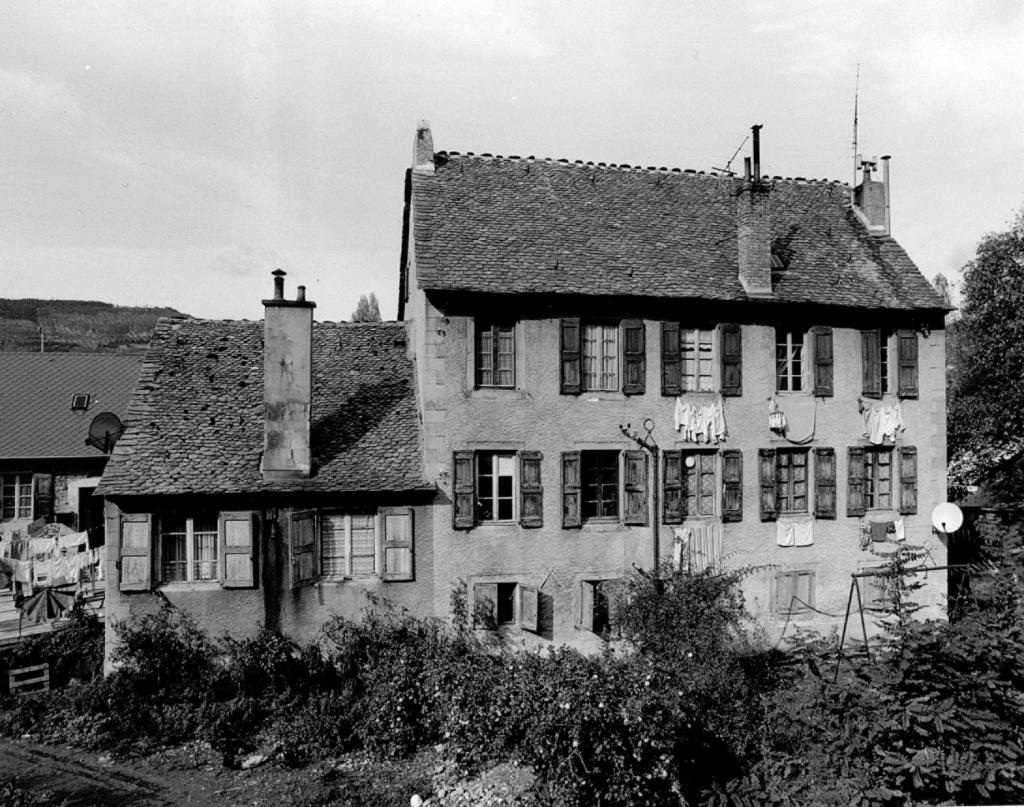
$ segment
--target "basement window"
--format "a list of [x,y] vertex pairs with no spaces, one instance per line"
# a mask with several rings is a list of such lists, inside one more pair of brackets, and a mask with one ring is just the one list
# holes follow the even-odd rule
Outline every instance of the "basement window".
[[71,411],[76,412],[86,411],[89,407],[91,399],[91,396],[88,394],[77,393],[72,395],[71,407]]

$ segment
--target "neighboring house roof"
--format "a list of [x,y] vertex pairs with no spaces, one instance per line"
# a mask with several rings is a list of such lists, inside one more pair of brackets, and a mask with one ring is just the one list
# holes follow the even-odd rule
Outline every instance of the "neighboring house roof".
[[[86,445],[90,423],[99,412],[111,412],[123,419],[131,392],[137,378],[142,359],[141,354],[43,353],[0,353],[0,459],[100,458],[104,455],[94,447]],[[72,395],[89,395],[88,409],[72,412]]]
[[[423,289],[476,292],[650,296],[715,300],[748,300],[738,278],[737,203],[738,179],[726,176],[546,160],[463,155],[437,152],[434,172],[412,171],[413,239],[418,284]],[[892,309],[946,309],[944,302],[893,238],[870,234],[852,208],[848,186],[826,181],[781,180],[773,179],[769,198],[773,251],[787,265],[774,284],[774,301]]]
[[406,353],[406,332],[403,323],[344,324],[320,323],[313,325],[312,453],[319,469],[307,481],[264,483],[259,468],[264,445],[263,322],[161,319],[155,329],[136,390],[129,405],[125,433],[112,454],[98,491],[108,495],[243,493],[277,490],[337,492],[350,491],[405,491],[426,487],[422,474],[421,441],[412,364]]

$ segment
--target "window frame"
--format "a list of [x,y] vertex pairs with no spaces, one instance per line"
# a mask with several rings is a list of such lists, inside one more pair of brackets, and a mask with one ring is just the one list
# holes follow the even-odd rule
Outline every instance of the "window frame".
[[[776,489],[776,514],[781,515],[805,514],[810,512],[810,506],[809,453],[809,449],[791,448],[778,448],[775,453]],[[795,486],[801,481],[793,478],[792,469],[798,467],[802,467],[803,471],[804,498],[804,506],[799,509],[791,506],[798,497],[795,491]],[[792,462],[793,457],[802,457],[803,461],[801,465]],[[784,467],[787,471],[787,479],[782,479]],[[784,457],[789,458],[787,462],[782,461]]]
[[[863,453],[864,471],[864,481],[863,488],[864,506],[866,510],[876,510],[889,511],[893,510],[894,470],[893,457],[894,453],[892,447],[872,446],[866,446]],[[883,493],[877,489],[881,481],[880,474],[883,465],[888,466],[887,490]],[[884,495],[888,500],[888,504],[881,504],[879,500]],[[884,455],[887,459],[884,464],[880,460]]]
[[[314,530],[315,542],[314,550],[316,567],[314,578],[319,583],[338,583],[353,580],[409,581],[414,579],[415,565],[415,519],[413,508],[405,506],[381,506],[373,509],[368,508],[345,510],[338,508],[331,508],[315,511],[316,522]],[[371,518],[373,533],[373,570],[368,572],[356,571],[353,561],[358,557],[369,557],[369,552],[357,555],[353,552],[354,518]],[[330,556],[335,562],[340,556],[344,565],[342,573],[324,573],[327,557],[324,553],[325,524],[338,517],[342,519],[344,554]],[[392,548],[403,548],[408,550],[410,568],[407,574],[388,571],[386,554],[390,544]],[[388,540],[386,518],[405,516],[409,518],[409,537],[407,541]]]
[[[34,477],[32,473],[24,472],[9,472],[0,475],[0,520],[4,521],[23,520],[33,520],[35,516],[35,509]],[[8,498],[11,502],[11,510],[8,511]],[[10,487],[14,490],[9,496],[7,492]],[[26,496],[28,500],[27,508],[24,502]]]
[[[585,320],[580,322],[580,383],[582,392],[617,392],[622,390],[622,362],[623,340],[621,321],[599,320]],[[602,379],[606,375],[603,363],[614,359],[614,382],[606,386]],[[588,333],[598,328],[597,339],[592,339],[590,343],[598,347],[595,356],[587,357]],[[587,379],[588,375],[587,368],[588,358],[596,364],[595,371],[590,375],[594,376],[599,386],[588,386]],[[615,337],[614,356],[608,354],[604,349],[607,333],[613,333]]]
[[[808,329],[802,327],[777,325],[774,329],[774,348],[775,392],[780,393],[794,393],[803,394],[809,391],[807,381],[807,368],[808,362],[807,339]],[[780,365],[782,361],[779,356],[780,346],[784,347],[786,352],[784,372]],[[792,351],[799,346],[799,357],[794,358]],[[799,372],[794,371],[794,362],[799,362]],[[794,381],[799,382],[799,389],[793,389]],[[780,342],[780,333],[785,334],[785,340]],[[795,338],[796,334],[800,335],[799,344]]]
[[[518,323],[491,319],[477,318],[474,323],[473,366],[474,389],[516,389],[516,363],[517,355],[516,344]],[[499,383],[498,375],[501,356],[509,355],[511,359],[509,371],[511,375],[510,383]],[[504,330],[510,330],[511,353],[502,353],[501,348],[501,337]],[[490,339],[491,344],[489,352],[483,349],[483,342],[485,335]],[[485,369],[481,359],[489,353],[490,367]],[[491,372],[491,383],[484,383],[483,372]]]
[[[471,599],[469,603],[469,620],[474,629],[495,632],[506,630],[517,630],[539,633],[539,587],[523,583],[521,580],[490,576],[474,579],[469,586]],[[488,621],[479,619],[484,588],[494,588],[493,611]],[[511,605],[510,619],[502,619],[501,614],[502,599],[508,599],[507,605]],[[529,598],[532,604],[528,610],[524,598]],[[506,596],[503,598],[503,589]]]
[[[580,515],[581,523],[619,522],[623,518],[622,483],[623,479],[622,460],[622,452],[618,449],[581,449],[580,454]],[[595,482],[603,489],[609,487],[614,489],[615,514],[588,515],[588,501],[603,503],[608,500],[600,495],[598,499],[588,500],[587,495],[588,483],[587,478],[588,470],[596,470],[587,460],[589,456],[592,463],[597,459],[597,455],[605,455],[604,459],[614,461],[605,464],[603,470],[614,469],[615,475],[614,482]]]
[[[678,328],[679,377],[680,389],[685,392],[712,393],[716,391],[715,380],[717,375],[715,370],[719,365],[718,326],[705,323],[688,326],[679,321]],[[702,342],[700,338],[700,333],[706,333],[709,347],[708,368],[707,374],[702,374],[700,370]],[[687,344],[691,345],[694,356],[692,360],[694,372],[689,374],[686,370],[687,358],[686,359]],[[707,387],[701,387],[701,379],[707,377]],[[692,337],[692,342],[688,342],[687,337]]]
[[[158,574],[157,585],[162,586],[181,584],[221,584],[221,579],[220,514],[217,510],[208,512],[172,513],[161,514],[157,519],[155,539],[157,562],[156,569]],[[185,551],[185,559],[168,560],[165,537],[184,535]],[[196,560],[196,534],[213,535],[213,559]],[[185,564],[185,578],[168,579],[165,573],[165,566],[170,563]],[[196,573],[198,563],[212,564],[213,575],[209,577],[199,577]],[[199,519],[211,519],[213,530],[195,530],[195,522]],[[184,531],[167,529],[170,519],[183,519]]]

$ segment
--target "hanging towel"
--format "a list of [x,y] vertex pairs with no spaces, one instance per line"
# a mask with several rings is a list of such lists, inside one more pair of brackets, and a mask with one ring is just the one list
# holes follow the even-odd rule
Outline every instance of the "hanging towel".
[[786,425],[785,436],[788,441],[795,444],[804,444],[814,439],[817,398],[811,397],[788,397],[783,400],[782,406]]
[[905,541],[906,537],[905,532],[905,522],[904,518],[900,518],[894,521],[895,533],[895,540],[899,542]]
[[872,541],[876,542],[887,541],[887,528],[888,522],[871,522],[871,537]]
[[37,586],[48,584],[53,574],[53,560],[37,560],[32,565],[32,581],[33,585]]
[[726,439],[726,428],[724,414],[724,408],[721,400],[718,400],[715,405],[713,424],[713,431],[716,442],[720,442]]
[[88,537],[88,532],[80,532],[59,536],[58,543],[61,548],[76,548],[86,544]]
[[33,575],[33,561],[19,561],[14,561],[14,580],[17,582],[31,584]]
[[31,554],[37,559],[44,559],[53,553],[56,546],[56,540],[53,538],[32,538],[29,542],[30,550]]
[[814,544],[813,527],[813,521],[807,521],[805,522],[799,522],[793,525],[794,531],[794,546],[808,546]]
[[673,530],[675,538],[673,544],[673,562],[676,568],[681,571],[687,570],[689,558],[689,547],[692,531],[688,528],[675,527]]
[[784,547],[790,547],[795,545],[795,540],[794,523],[779,521],[777,524],[777,545]]

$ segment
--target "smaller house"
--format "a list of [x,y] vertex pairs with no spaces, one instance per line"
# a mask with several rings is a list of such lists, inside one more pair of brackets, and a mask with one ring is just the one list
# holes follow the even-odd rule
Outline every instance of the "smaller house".
[[422,439],[404,323],[313,323],[314,306],[300,285],[296,300],[284,299],[284,272],[277,270],[274,297],[265,301],[265,322],[161,319],[155,329],[127,415],[124,434],[115,448],[99,489],[107,497],[106,524],[109,538],[107,613],[123,619],[167,600],[188,612],[211,634],[246,635],[262,624],[300,640],[311,638],[334,612],[358,617],[372,591],[419,614],[432,610],[431,518],[425,515],[437,491],[422,478]]

